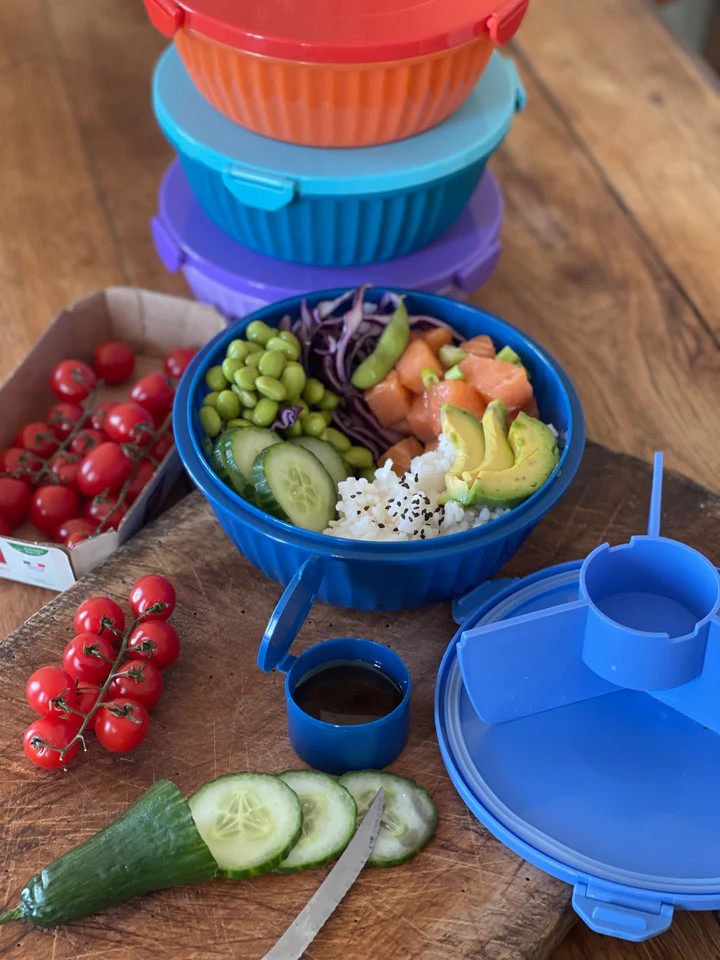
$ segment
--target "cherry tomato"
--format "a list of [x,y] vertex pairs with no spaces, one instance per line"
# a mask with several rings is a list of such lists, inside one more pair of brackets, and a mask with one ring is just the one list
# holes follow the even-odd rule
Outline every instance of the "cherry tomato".
[[21,480],[7,477],[9,478],[0,478],[0,516],[4,518],[11,528],[18,526],[25,519],[31,499],[31,488],[27,483]]
[[26,685],[26,698],[29,705],[34,711],[42,716],[63,716],[67,718],[68,712],[62,705],[76,709],[78,700],[74,679],[64,670],[56,666],[46,666],[35,671],[29,678]]
[[118,385],[127,381],[132,374],[135,366],[135,357],[131,349],[124,343],[117,341],[110,341],[99,344],[95,349],[93,355],[93,365],[96,375],[108,385]]
[[104,430],[106,418],[108,413],[113,407],[117,405],[116,401],[106,401],[99,404],[91,414],[91,427],[97,430]]
[[93,534],[80,530],[76,530],[67,535],[63,542],[63,545],[71,549],[90,538]]
[[[67,546],[73,545],[83,539],[87,539],[93,535],[98,525],[94,520],[81,517],[74,517],[63,522],[59,525],[56,531],[55,536],[56,541]],[[68,539],[76,534],[82,534],[82,538],[75,538],[72,544],[68,544]]]
[[30,519],[40,532],[53,539],[60,524],[79,514],[80,506],[79,498],[75,490],[69,487],[56,485],[48,485],[38,488],[33,494],[30,506]]
[[129,505],[134,502],[154,475],[156,469],[149,461],[145,460],[138,464],[135,473],[130,482],[126,495],[126,501]]
[[27,728],[23,740],[23,748],[29,759],[38,767],[49,770],[62,768],[70,762],[78,751],[80,744],[79,739],[62,755],[59,750],[67,748],[77,733],[77,728],[74,724],[63,718],[51,716],[37,719]]
[[134,659],[150,660],[158,669],[163,670],[170,666],[178,657],[180,646],[178,634],[172,625],[165,621],[151,620],[140,624],[132,631],[128,639],[128,654]]
[[15,438],[14,445],[37,455],[42,458],[48,458],[57,450],[59,443],[51,428],[47,424],[40,422],[32,422],[22,427]]
[[105,431],[96,429],[91,427],[83,429],[74,436],[70,443],[70,450],[82,456],[87,455],[91,450],[95,449],[109,440]]
[[80,404],[69,402],[59,402],[50,409],[47,416],[47,422],[50,427],[57,438],[61,440],[66,439],[77,425],[82,422],[85,416],[85,412]]
[[76,678],[82,683],[93,685],[104,683],[110,673],[116,654],[111,641],[105,636],[87,632],[82,632],[75,637],[66,645],[63,655],[63,667],[72,677]]
[[11,534],[11,530],[10,526],[6,520],[0,515],[0,536],[7,536]]
[[78,634],[88,632],[95,634],[101,633],[114,641],[119,638],[106,626],[103,630],[103,619],[110,621],[112,626],[118,631],[123,632],[125,628],[125,617],[122,608],[111,598],[103,596],[94,596],[82,602],[77,609],[74,619],[74,628]]
[[106,442],[93,450],[82,460],[77,480],[78,489],[86,496],[94,497],[108,490],[111,494],[119,491],[131,473],[133,464],[131,459],[127,457],[118,444],[111,442]]
[[129,402],[116,405],[107,415],[105,428],[110,439],[118,443],[134,443],[140,446],[145,446],[150,443],[155,430],[153,418],[149,411],[135,402]]
[[118,498],[114,495],[101,495],[87,502],[83,510],[83,517],[96,521],[98,525],[102,525],[101,533],[110,530],[116,530],[128,512],[127,506],[118,504]]
[[76,486],[80,465],[80,455],[66,451],[62,451],[53,458],[49,465],[50,471],[58,480],[62,485],[69,486]]
[[[89,714],[97,702],[101,688],[101,686],[80,684],[77,688],[77,705],[75,709],[79,712],[70,716],[70,722],[74,723],[79,727],[82,723],[84,718],[78,714]],[[95,729],[96,714],[94,714],[88,722],[86,729],[93,730]]]
[[162,676],[158,667],[147,661],[131,660],[122,666],[122,672],[112,680],[109,686],[109,691],[113,698],[128,698],[142,704],[149,711],[154,707],[161,697],[163,686]]
[[175,379],[179,379],[198,351],[192,348],[178,348],[167,355],[164,359],[164,369],[167,374]]
[[58,364],[54,369],[50,378],[50,385],[53,392],[60,400],[66,400],[74,402],[79,402],[87,397],[96,384],[96,376],[91,367],[79,360],[66,360]]
[[161,462],[174,445],[174,436],[171,429],[160,435],[150,447],[149,450],[150,455],[155,458],[156,461]]
[[2,457],[2,472],[14,477],[20,479],[32,482],[32,475],[41,469],[43,465],[42,460],[34,454],[27,450],[17,447],[11,447],[3,452]]
[[174,397],[174,392],[166,375],[160,372],[155,372],[145,376],[136,382],[131,391],[131,399],[140,405],[152,415],[155,425],[159,427],[165,420],[172,409]]
[[96,714],[95,732],[98,740],[105,748],[113,752],[128,752],[136,748],[146,737],[149,727],[149,716],[145,706],[128,698],[118,698],[102,704]]
[[[132,612],[136,618],[143,616],[145,620],[167,620],[171,615],[175,607],[176,599],[175,589],[169,580],[159,575],[147,575],[140,578],[132,587],[129,599]],[[148,610],[157,604],[163,604],[162,609],[144,616]]]

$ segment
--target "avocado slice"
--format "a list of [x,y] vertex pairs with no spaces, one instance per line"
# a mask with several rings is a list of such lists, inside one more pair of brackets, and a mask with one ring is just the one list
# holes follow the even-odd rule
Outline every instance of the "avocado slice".
[[442,403],[440,411],[442,432],[449,437],[455,449],[456,458],[453,465],[446,475],[446,479],[453,477],[458,477],[465,471],[476,471],[484,459],[486,447],[482,423],[473,414],[466,410],[448,403]]
[[463,475],[463,479],[471,483],[477,471],[490,471],[494,472],[504,470],[512,466],[515,461],[514,453],[508,441],[508,416],[506,407],[500,399],[494,399],[488,405],[483,416],[482,425],[485,441],[485,454],[480,464],[469,471],[474,476],[467,476]]

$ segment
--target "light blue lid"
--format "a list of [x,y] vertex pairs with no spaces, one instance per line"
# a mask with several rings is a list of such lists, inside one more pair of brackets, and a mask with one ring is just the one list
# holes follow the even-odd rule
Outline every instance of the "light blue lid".
[[302,627],[318,595],[322,579],[322,565],[317,557],[310,557],[299,569],[284,591],[270,618],[258,652],[257,665],[264,672],[270,672],[277,668],[282,670],[290,649]]
[[172,46],[161,56],[154,73],[153,104],[158,124],[177,151],[220,172],[224,179],[242,187],[245,202],[268,209],[279,209],[298,195],[361,195],[413,188],[451,175],[490,155],[505,138],[515,112],[523,107],[526,97],[513,63],[495,52],[470,97],[451,117],[435,128],[405,140],[371,147],[334,149],[297,146],[259,136],[227,119],[204,99],[189,76],[176,50]]

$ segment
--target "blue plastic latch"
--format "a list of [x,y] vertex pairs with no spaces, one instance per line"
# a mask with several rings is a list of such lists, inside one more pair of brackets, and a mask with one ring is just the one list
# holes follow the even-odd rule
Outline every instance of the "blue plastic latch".
[[266,673],[276,669],[286,672],[294,659],[289,653],[290,648],[302,627],[316,599],[322,579],[322,565],[319,557],[310,557],[300,568],[285,589],[272,614],[259,648],[257,666]]
[[231,165],[222,170],[222,181],[225,188],[242,204],[267,211],[274,212],[288,205],[295,198],[296,186],[292,179],[252,171],[237,165]]
[[504,58],[512,77],[515,88],[515,112],[518,113],[524,110],[527,103],[527,94],[514,61],[509,58]]
[[496,578],[484,582],[464,595],[455,599],[452,604],[452,615],[455,622],[460,625],[484,603],[492,599],[497,595],[517,582],[517,578]]
[[671,926],[673,915],[673,905],[639,896],[627,895],[618,889],[598,883],[577,883],[573,889],[572,905],[579,917],[595,932],[633,942],[641,942],[664,932]]

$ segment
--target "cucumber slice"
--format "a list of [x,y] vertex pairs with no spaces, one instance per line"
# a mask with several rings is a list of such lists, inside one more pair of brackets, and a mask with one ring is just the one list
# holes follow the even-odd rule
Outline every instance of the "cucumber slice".
[[337,489],[330,475],[316,456],[302,446],[287,442],[262,451],[254,462],[252,476],[258,506],[274,516],[307,530],[322,532],[336,515]]
[[384,805],[381,826],[373,852],[367,863],[373,866],[391,866],[401,864],[412,858],[426,846],[434,835],[437,823],[437,810],[428,793],[411,779],[388,773],[370,770],[345,773],[338,781],[356,798],[359,825],[381,786],[384,790]]
[[222,433],[220,446],[230,484],[241,497],[252,502],[255,498],[251,476],[253,463],[259,452],[272,445],[282,443],[282,439],[273,431],[265,428],[247,427],[241,428],[237,427]]
[[240,879],[269,872],[285,859],[300,838],[302,827],[302,812],[300,802],[293,790],[277,777],[259,773],[238,773],[224,775],[204,785],[188,799],[191,812],[199,832],[218,864],[217,876]]
[[336,485],[348,478],[351,472],[342,456],[331,444],[316,437],[304,436],[298,436],[289,441],[303,447],[316,456],[330,475]]
[[311,770],[285,771],[278,776],[298,795],[303,815],[301,837],[286,859],[276,868],[278,872],[294,872],[322,865],[339,856],[344,850],[354,834],[356,827],[357,808],[352,795],[334,778],[326,774]]

